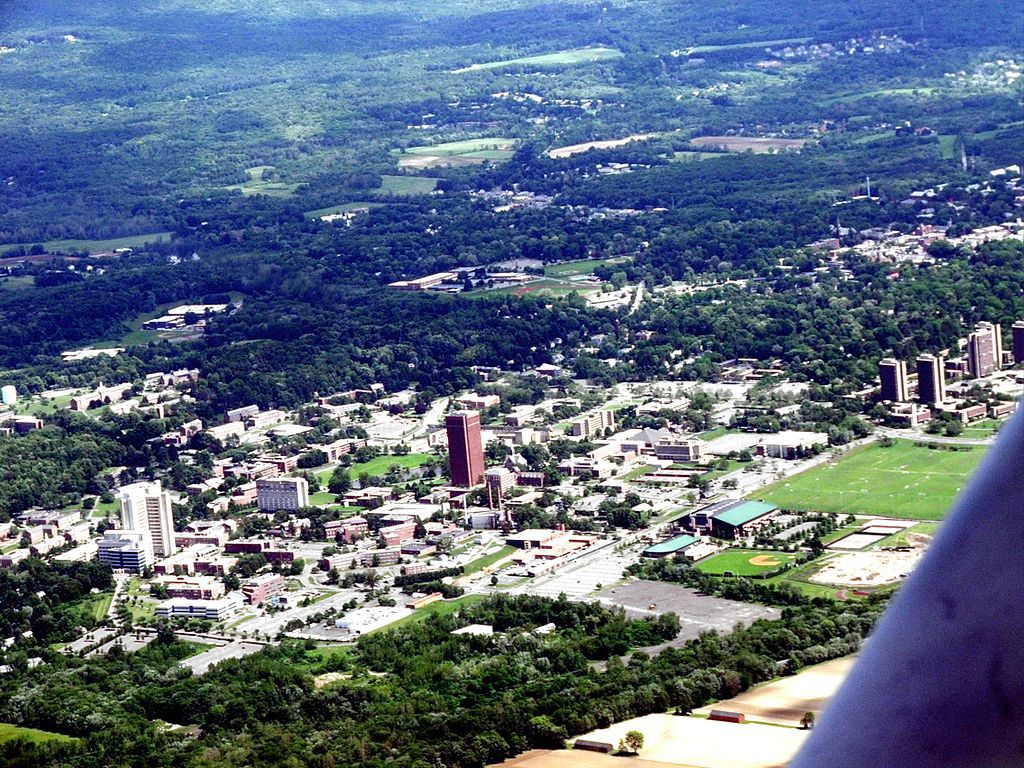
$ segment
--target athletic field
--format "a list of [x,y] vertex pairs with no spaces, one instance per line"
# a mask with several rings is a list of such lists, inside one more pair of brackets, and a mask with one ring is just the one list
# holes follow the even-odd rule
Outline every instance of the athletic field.
[[974,447],[968,451],[952,451],[923,447],[906,440],[898,440],[889,448],[876,443],[852,452],[837,462],[819,466],[770,486],[755,495],[759,498],[789,510],[846,513],[926,520],[942,519],[959,492],[984,455],[985,447]]
[[768,572],[774,572],[786,564],[794,562],[797,558],[798,554],[769,550],[730,549],[719,553],[696,564],[697,569],[705,573],[716,575],[722,575],[727,572],[737,576],[746,576],[757,575]]

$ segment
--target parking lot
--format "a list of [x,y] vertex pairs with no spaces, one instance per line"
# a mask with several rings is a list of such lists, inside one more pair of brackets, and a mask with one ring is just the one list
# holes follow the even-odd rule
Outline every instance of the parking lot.
[[731,632],[737,623],[749,624],[759,618],[778,619],[782,613],[777,609],[704,595],[695,590],[669,583],[640,580],[602,590],[597,596],[605,605],[618,605],[626,609],[627,615],[637,618],[671,612],[676,613],[680,619],[681,631],[675,645],[697,637],[702,631],[715,630],[724,633]]
[[244,641],[236,641],[212,648],[202,653],[182,661],[181,666],[190,668],[196,676],[205,673],[214,665],[227,659],[244,657],[265,648],[267,644]]

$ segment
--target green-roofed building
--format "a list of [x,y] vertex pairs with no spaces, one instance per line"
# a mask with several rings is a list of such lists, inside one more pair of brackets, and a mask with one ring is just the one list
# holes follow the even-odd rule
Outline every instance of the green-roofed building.
[[684,534],[653,545],[645,549],[642,554],[643,557],[658,558],[671,557],[682,553],[688,548],[700,540],[693,536]]
[[711,532],[713,536],[725,539],[741,538],[749,535],[757,529],[770,522],[780,511],[775,505],[764,502],[744,500],[723,505],[724,508],[717,510],[710,516]]

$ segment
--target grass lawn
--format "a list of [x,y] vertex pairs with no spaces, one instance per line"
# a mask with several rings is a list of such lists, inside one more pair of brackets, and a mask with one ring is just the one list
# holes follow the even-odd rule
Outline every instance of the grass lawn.
[[[48,252],[57,252],[86,251],[91,253],[112,251],[121,248],[132,248],[139,247],[148,242],[156,242],[168,240],[172,237],[172,232],[158,232],[153,233],[101,240],[69,239],[52,240],[41,243]],[[32,243],[0,245],[0,255],[17,247],[31,247]]]
[[479,558],[468,563],[464,568],[464,575],[470,575],[476,573],[511,555],[516,551],[515,547],[506,545],[496,552]]
[[106,618],[109,609],[113,598],[113,593],[101,593],[103,594],[92,595],[82,600],[78,605],[81,615],[91,617],[94,621],[99,622]]
[[921,522],[903,531],[881,539],[874,545],[871,548],[906,546],[908,543],[908,534],[920,534],[934,537],[937,533],[941,523],[937,522]]
[[941,158],[945,160],[955,160],[955,150],[956,136],[947,134],[945,135],[939,135],[939,145]]
[[34,277],[30,276],[18,276],[14,277],[8,277],[0,281],[0,290],[7,290],[16,291],[34,287],[35,283]]
[[985,447],[975,447],[969,451],[934,450],[898,439],[893,446],[887,448],[875,443],[851,452],[834,464],[821,465],[759,491],[755,496],[789,510],[830,512],[885,516],[921,520],[938,520],[943,518],[954,499],[984,455]]
[[450,601],[440,601],[429,604],[402,618],[388,625],[372,630],[365,634],[372,634],[378,632],[392,630],[411,623],[423,621],[431,616],[438,615],[444,616],[453,614],[462,608],[484,601],[485,595],[467,595]]
[[635,480],[653,471],[656,468],[648,465],[643,465],[632,470],[621,477],[620,479],[627,481]]
[[61,734],[46,731],[32,728],[27,728],[0,722],[0,743],[20,739],[36,744],[53,741],[62,742],[73,742],[78,740],[74,738]]
[[418,467],[430,460],[433,454],[421,453],[412,453],[404,455],[388,455],[375,457],[369,461],[353,465],[349,468],[350,474],[353,478],[358,478],[363,472],[373,476],[384,475],[392,465],[397,465],[405,470]]
[[728,434],[736,434],[740,432],[740,430],[732,429],[725,427],[719,427],[698,434],[697,437],[702,440],[706,441],[710,441]]
[[335,503],[336,495],[325,491],[321,491],[309,495],[309,501],[310,505],[317,506],[331,504]]
[[604,47],[593,47],[567,50],[553,53],[530,56],[485,63],[478,63],[459,69],[453,70],[453,74],[457,74],[483,70],[504,68],[514,66],[530,66],[547,67],[568,66],[599,61],[611,60],[621,58],[624,54],[616,49]]
[[750,576],[774,571],[786,564],[794,562],[800,557],[799,553],[789,553],[771,550],[729,549],[697,563],[696,568],[705,573],[716,575],[721,575],[728,571],[737,576]]
[[585,259],[549,265],[544,268],[545,275],[549,277],[562,278],[592,274],[597,267],[622,263],[623,259]]
[[1004,422],[994,419],[987,419],[965,426],[960,437],[974,439],[984,439],[992,436],[999,430]]
[[426,194],[434,191],[439,179],[433,177],[385,175],[382,179],[382,186],[377,190],[372,190],[383,194],[400,195],[411,195]]
[[700,161],[724,157],[727,156],[727,153],[706,152],[689,150],[683,150],[679,151],[675,151],[671,159],[676,162]]

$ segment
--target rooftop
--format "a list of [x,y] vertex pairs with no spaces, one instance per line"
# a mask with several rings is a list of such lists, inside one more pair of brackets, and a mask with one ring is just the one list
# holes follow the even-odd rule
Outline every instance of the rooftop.
[[663,554],[675,552],[690,546],[698,541],[696,537],[689,535],[680,535],[649,547],[645,550],[645,554]]
[[777,509],[776,505],[758,501],[739,501],[734,505],[714,514],[714,518],[730,525],[737,526],[747,523]]

